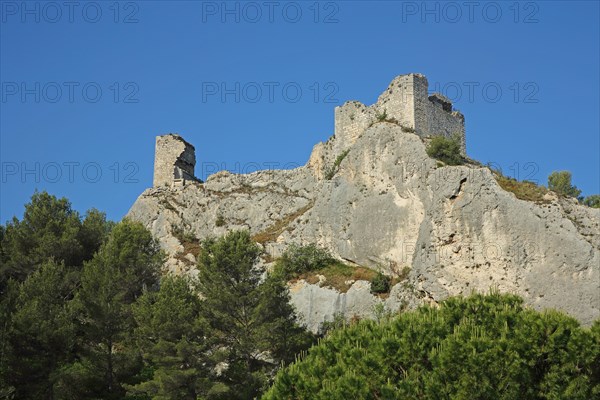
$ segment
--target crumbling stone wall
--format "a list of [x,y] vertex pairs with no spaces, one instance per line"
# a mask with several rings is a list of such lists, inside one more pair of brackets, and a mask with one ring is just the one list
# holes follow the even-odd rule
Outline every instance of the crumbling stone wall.
[[429,105],[427,111],[426,120],[427,128],[423,130],[427,132],[431,135],[443,135],[447,137],[457,134],[460,138],[463,154],[466,154],[466,143],[464,121],[464,116],[458,111],[452,111],[452,104],[449,99],[440,94],[436,93],[429,97]]
[[333,154],[338,155],[353,144],[358,137],[370,126],[376,118],[376,112],[372,107],[368,107],[357,101],[350,101],[339,107],[336,107],[334,112],[335,116],[335,148],[332,150]]
[[171,187],[175,185],[183,185],[188,181],[196,181],[194,174],[195,163],[196,163],[194,146],[185,141],[182,137],[176,134],[169,134],[156,137],[155,156],[154,172],[153,187],[159,187],[164,186]]
[[377,121],[377,116],[386,114],[388,120],[395,121],[404,128],[413,129],[419,136],[429,136],[438,135],[449,136],[455,134],[460,136],[463,154],[466,154],[466,146],[464,122],[464,116],[458,111],[453,110],[451,101],[440,94],[428,95],[428,82],[426,76],[419,74],[408,74],[396,77],[379,97],[376,103],[368,107],[357,101],[348,102],[335,109],[335,134],[337,141],[337,148],[332,151],[335,156],[353,144],[356,139],[370,126]]
[[[423,89],[419,84],[419,78],[423,75],[415,74],[409,74],[396,77],[379,97],[377,102],[374,106],[378,109],[379,114],[387,113],[388,117],[394,119],[402,126],[409,128],[416,129],[415,112],[415,107],[421,107],[417,100],[421,97],[416,91]],[[426,97],[427,86],[426,79],[424,88]]]

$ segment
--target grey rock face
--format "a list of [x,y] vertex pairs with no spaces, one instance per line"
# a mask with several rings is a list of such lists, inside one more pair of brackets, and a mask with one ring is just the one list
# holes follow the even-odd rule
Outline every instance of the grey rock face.
[[[316,146],[306,166],[286,171],[262,171],[240,176],[220,171],[203,184],[195,183],[181,187],[148,189],[136,201],[127,215],[149,228],[170,256],[166,268],[177,273],[195,274],[195,260],[180,241],[181,231],[201,239],[237,229],[248,229],[263,243],[266,254],[276,258],[291,243],[307,244],[313,242],[325,247],[342,260],[380,270],[389,275],[396,275],[410,268],[408,279],[396,285],[385,301],[369,293],[369,282],[357,281],[346,294],[320,285],[301,281],[290,284],[292,301],[305,324],[313,330],[340,311],[347,316],[373,317],[375,305],[381,303],[389,310],[442,300],[447,297],[495,288],[520,295],[533,309],[556,308],[567,312],[587,325],[600,316],[600,210],[581,206],[575,200],[562,199],[550,193],[544,203],[523,201],[501,188],[488,168],[477,166],[441,166],[427,156],[422,138],[393,123],[377,121],[352,137],[335,137]],[[346,150],[347,154],[334,169],[335,159]]]

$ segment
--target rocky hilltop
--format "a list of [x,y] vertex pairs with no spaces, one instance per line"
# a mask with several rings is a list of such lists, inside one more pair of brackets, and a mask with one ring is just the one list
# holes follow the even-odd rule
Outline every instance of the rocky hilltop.
[[[292,301],[305,325],[314,330],[338,313],[368,317],[373,315],[376,304],[383,303],[389,311],[442,300],[448,296],[495,289],[521,295],[535,309],[556,308],[568,312],[586,325],[600,316],[600,212],[549,192],[537,201],[521,200],[498,185],[497,174],[474,161],[460,166],[447,166],[427,156],[426,143],[432,135],[460,134],[465,149],[464,119],[442,95],[427,96],[426,80],[422,75],[412,74],[397,77],[372,106],[350,101],[335,110],[336,132],[327,142],[316,144],[306,165],[292,170],[268,170],[248,174],[216,173],[203,182],[180,178],[192,174],[195,160],[185,146],[166,146],[176,148],[172,183],[167,179],[142,193],[127,215],[145,224],[159,241],[169,256],[166,267],[171,272],[194,274],[197,239],[220,235],[234,229],[249,229],[265,251],[263,263],[266,267],[292,243],[317,243],[348,264],[368,267],[402,278],[385,298],[371,295],[368,281],[348,282],[349,289],[345,294],[327,286],[326,280],[312,284],[302,280],[290,283]],[[186,144],[177,134],[159,137],[156,148],[164,149],[164,140]],[[184,156],[187,162],[177,164],[177,154]],[[157,168],[165,168],[157,152]]]

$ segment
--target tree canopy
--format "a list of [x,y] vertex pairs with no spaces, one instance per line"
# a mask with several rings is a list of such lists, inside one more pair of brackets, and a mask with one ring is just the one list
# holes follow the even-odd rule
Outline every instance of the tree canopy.
[[62,263],[69,267],[82,266],[83,261],[90,260],[107,236],[113,225],[106,220],[105,214],[95,209],[89,210],[83,219],[78,212],[72,209],[71,204],[66,198],[58,198],[45,192],[35,192],[29,203],[25,205],[25,211],[22,220],[15,218],[0,229],[0,294],[10,278],[22,281],[32,272],[46,261],[51,259],[58,263]]
[[426,306],[383,322],[363,321],[346,329],[337,330],[310,350],[302,359],[279,372],[271,389],[264,395],[262,399],[470,399],[591,399],[600,397],[600,320],[590,329],[582,328],[576,320],[556,311],[539,312],[523,307],[523,302],[519,297],[493,293],[489,295],[476,295],[466,298],[450,298],[438,308]]
[[282,362],[290,361],[298,350],[309,347],[312,337],[297,325],[295,314],[289,303],[289,295],[285,282],[272,275],[262,279],[263,272],[257,266],[260,249],[252,240],[248,231],[234,231],[219,239],[209,239],[203,242],[199,263],[198,289],[204,298],[201,304],[203,314],[210,327],[219,351],[213,355],[223,368],[206,397],[218,399],[249,399],[258,396],[268,382],[269,374]]
[[285,281],[275,275],[267,275],[257,266],[260,250],[247,231],[233,232],[224,237],[207,239],[202,243],[198,266],[200,281],[189,277],[161,276],[164,255],[148,230],[139,223],[126,219],[116,224],[107,221],[103,213],[90,209],[82,219],[67,201],[44,192],[34,194],[21,220],[15,219],[0,228],[1,291],[0,306],[0,398],[31,399],[127,399],[131,400],[168,399],[247,399],[259,396],[281,364],[291,362],[297,352],[310,346],[313,337],[297,324]]

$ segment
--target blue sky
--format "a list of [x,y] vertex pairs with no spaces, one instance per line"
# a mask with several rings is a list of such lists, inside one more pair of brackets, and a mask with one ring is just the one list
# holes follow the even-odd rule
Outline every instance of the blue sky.
[[80,212],[95,206],[116,220],[122,218],[140,193],[152,184],[154,136],[176,131],[196,146],[196,174],[202,178],[220,168],[240,172],[276,167],[291,167],[305,163],[314,144],[333,134],[333,107],[351,99],[371,104],[395,76],[415,71],[427,75],[431,88],[443,91],[466,116],[467,152],[473,158],[500,166],[505,174],[545,184],[550,171],[572,170],[574,183],[587,195],[600,192],[599,60],[600,14],[598,1],[476,2],[471,7],[462,2],[350,1],[326,2],[174,2],[152,1],[124,2],[0,2],[0,156],[1,160],[0,223],[22,214],[24,205],[36,189],[67,197]]

